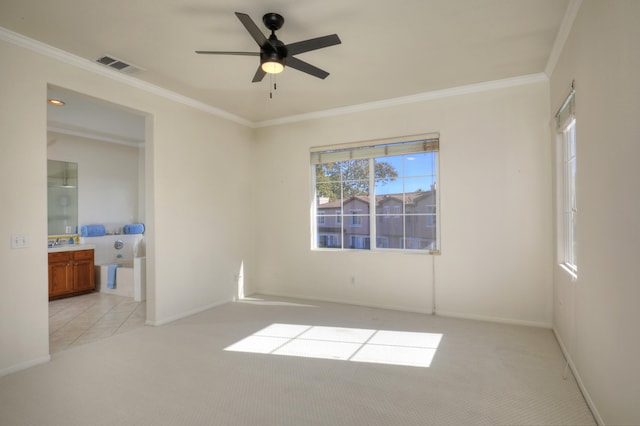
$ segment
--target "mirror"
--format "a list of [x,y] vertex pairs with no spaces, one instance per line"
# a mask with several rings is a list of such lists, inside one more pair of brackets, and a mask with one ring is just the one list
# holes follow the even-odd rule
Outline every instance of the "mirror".
[[47,164],[48,202],[48,235],[60,235],[76,233],[78,222],[78,167],[77,163],[52,160],[48,160]]

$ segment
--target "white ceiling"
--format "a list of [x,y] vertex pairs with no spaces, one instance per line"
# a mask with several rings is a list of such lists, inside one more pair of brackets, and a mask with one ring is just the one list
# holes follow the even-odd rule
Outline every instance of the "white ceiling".
[[[0,5],[0,26],[91,61],[107,53],[144,69],[133,77],[191,98],[254,123],[419,94],[466,85],[544,72],[570,0],[322,0],[219,0],[215,1],[193,0],[1,0]],[[286,43],[337,33],[343,44],[301,54],[297,57],[331,73],[327,79],[322,80],[289,68],[277,77],[277,91],[269,98],[269,76],[260,83],[250,82],[259,62],[257,57],[195,55],[194,50],[258,51],[258,47],[233,13],[237,11],[248,13],[262,29],[262,14],[269,12],[281,13],[286,21],[277,36]]]
[[65,102],[64,106],[47,105],[47,117],[48,131],[95,139],[107,142],[136,146],[144,145],[145,137],[145,116],[141,114],[111,103],[97,99],[72,91],[54,86],[49,86],[47,95],[49,99],[55,99]]

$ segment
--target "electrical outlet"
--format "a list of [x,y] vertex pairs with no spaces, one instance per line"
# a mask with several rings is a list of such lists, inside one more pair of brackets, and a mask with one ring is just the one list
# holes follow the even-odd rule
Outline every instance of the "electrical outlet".
[[29,247],[29,240],[27,236],[19,234],[12,234],[11,237],[11,248],[13,249],[24,248]]

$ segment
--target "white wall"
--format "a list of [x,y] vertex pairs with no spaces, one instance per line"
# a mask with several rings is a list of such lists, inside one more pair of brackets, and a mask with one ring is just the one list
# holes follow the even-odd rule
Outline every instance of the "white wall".
[[[48,359],[48,330],[46,166],[47,153],[46,108],[47,84],[53,84],[149,114],[146,133],[149,138],[145,148],[145,215],[147,227],[148,319],[151,323],[161,323],[229,300],[238,292],[233,282],[242,261],[252,262],[245,250],[251,233],[250,213],[241,202],[251,187],[252,142],[250,130],[243,126],[134,87],[74,65],[75,60],[59,60],[0,40],[0,91],[4,98],[0,107],[1,151],[0,160],[0,195],[3,199],[0,227],[0,366],[1,375]],[[29,237],[31,247],[10,250],[10,235],[19,232]]]
[[582,4],[551,79],[551,109],[555,112],[568,92],[570,81],[576,80],[577,181],[577,255],[578,279],[574,283],[565,271],[556,266],[554,270],[554,328],[566,351],[600,422],[608,424],[640,424],[640,370],[637,365],[640,354],[640,335],[637,328],[640,323],[640,288],[637,265],[640,254],[640,169],[637,162],[640,157],[640,48],[640,2],[619,0],[606,2],[586,0]]
[[[431,313],[432,293],[432,267],[435,260],[436,309],[442,314],[551,326],[551,179],[548,119],[548,85],[545,79],[530,79],[526,84],[383,109],[266,128],[257,130],[259,163],[256,190],[258,230],[255,291]],[[440,131],[440,155],[441,255],[434,257],[416,254],[361,252],[330,253],[310,250],[310,180],[309,147],[418,134]],[[350,284],[350,276],[357,278],[355,285]]]
[[108,231],[114,231],[116,224],[121,227],[125,223],[144,222],[144,217],[138,213],[139,198],[144,199],[144,193],[139,194],[138,172],[139,162],[138,155],[140,148],[52,132],[48,132],[48,159],[78,163],[78,226],[97,223],[106,225]]
[[[46,82],[38,77],[39,69],[28,66],[15,49],[0,42],[0,92],[6,101],[0,103],[0,196],[2,200],[0,227],[0,270],[2,274],[0,281],[0,374],[26,367],[49,359],[48,340],[48,318],[47,255],[45,243],[47,228],[46,104],[42,101],[46,95]],[[29,238],[29,248],[10,249],[10,238],[13,233],[19,233]],[[42,120],[41,126],[33,122],[39,116]]]

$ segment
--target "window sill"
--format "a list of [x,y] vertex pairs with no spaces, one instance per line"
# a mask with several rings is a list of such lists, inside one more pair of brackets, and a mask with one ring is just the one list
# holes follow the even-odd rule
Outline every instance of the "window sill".
[[337,248],[332,248],[321,247],[317,248],[311,248],[311,252],[338,252],[345,253],[343,252],[358,253],[394,253],[398,254],[419,255],[441,255],[440,250],[421,250],[393,249],[387,248],[365,249]]

